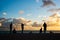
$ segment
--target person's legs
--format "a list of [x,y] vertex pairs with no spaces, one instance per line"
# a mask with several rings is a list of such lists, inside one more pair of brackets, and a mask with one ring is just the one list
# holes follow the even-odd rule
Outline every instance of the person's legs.
[[10,29],[10,35],[12,33],[12,29]]
[[23,32],[23,27],[22,29],[22,34]]
[[44,29],[44,33],[46,33],[46,26]]
[[24,25],[23,27],[22,30],[23,28],[22,33],[24,30]]
[[23,30],[24,30],[22,25],[22,32],[23,34]]

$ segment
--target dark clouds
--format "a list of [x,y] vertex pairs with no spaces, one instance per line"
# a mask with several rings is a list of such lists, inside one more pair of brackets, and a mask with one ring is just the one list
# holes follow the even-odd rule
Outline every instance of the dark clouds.
[[57,5],[51,0],[42,0],[43,4],[42,7],[48,6],[52,6],[50,5],[55,6]]

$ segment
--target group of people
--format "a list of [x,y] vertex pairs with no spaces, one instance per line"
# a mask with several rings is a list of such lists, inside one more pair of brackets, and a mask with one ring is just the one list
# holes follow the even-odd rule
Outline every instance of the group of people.
[[[11,21],[10,28],[10,33],[16,33],[15,27],[12,31],[12,25],[13,25]],[[47,24],[44,22],[43,26],[44,28],[44,33],[46,33]],[[25,24],[21,23],[21,29],[22,29],[21,33],[23,33],[24,29],[24,25]],[[41,26],[40,33],[42,33],[42,28]]]
[[[43,25],[44,31],[45,34],[47,29],[47,24],[46,25],[45,21]],[[41,26],[40,33],[42,33],[42,28]]]
[[[12,31],[12,27],[13,25],[11,21],[10,28],[10,33],[16,33],[15,27]],[[24,28],[24,24],[22,22],[21,24],[21,29],[22,29],[21,33],[23,33]]]

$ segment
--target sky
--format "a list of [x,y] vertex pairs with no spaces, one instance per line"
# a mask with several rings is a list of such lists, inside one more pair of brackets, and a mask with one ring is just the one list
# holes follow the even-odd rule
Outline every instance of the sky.
[[53,14],[53,13],[47,11],[47,10],[55,8],[59,8],[60,7],[59,3],[60,5],[60,0],[51,0],[57,5],[55,6],[43,7],[41,7],[43,4],[42,0],[0,0],[0,19],[1,17],[10,18],[17,18],[22,17],[29,20],[35,21],[39,21],[39,22],[44,19],[44,18],[49,16]]

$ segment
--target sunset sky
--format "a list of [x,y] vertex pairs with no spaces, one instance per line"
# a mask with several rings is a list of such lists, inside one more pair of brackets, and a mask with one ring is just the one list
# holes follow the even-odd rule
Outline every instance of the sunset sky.
[[17,18],[22,17],[26,19],[28,19],[34,21],[41,21],[41,20],[45,18],[43,17],[47,17],[53,14],[52,12],[48,12],[49,9],[58,8],[60,7],[59,3],[60,5],[60,0],[51,0],[57,5],[55,6],[43,7],[41,7],[43,4],[42,0],[0,0],[0,18],[3,17],[10,18],[14,17],[12,18]]
[[[59,20],[60,20],[60,0],[52,0],[46,3],[46,2],[43,2],[43,0],[0,0],[0,18],[6,17],[5,18],[17,18],[13,20],[15,21],[16,24],[16,19],[18,20],[17,22],[21,21],[20,22],[29,22],[29,23],[25,23],[26,25],[29,25],[29,27],[27,26],[27,27],[25,27],[26,30],[39,30],[40,28],[39,28],[41,24],[38,24],[38,23],[41,23],[41,21],[48,18],[48,20],[46,22],[47,22],[47,25],[50,25],[48,26],[47,30],[60,30],[60,21]],[[39,27],[32,27],[31,24],[34,26],[38,25]],[[18,29],[20,26],[15,29]],[[54,3],[55,4],[55,6],[52,3]],[[56,25],[58,25],[58,27]],[[47,1],[45,0],[45,1]],[[51,3],[51,2],[53,2]],[[44,6],[42,7],[42,6]],[[32,22],[34,22],[32,23]],[[37,22],[39,22],[37,23]],[[50,3],[49,2],[50,2]],[[55,14],[54,13],[55,13]],[[28,21],[27,21],[28,20]],[[37,21],[37,22],[36,21]],[[49,27],[50,26],[50,27]]]

